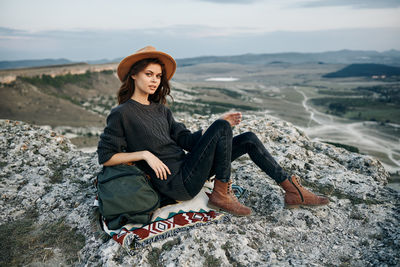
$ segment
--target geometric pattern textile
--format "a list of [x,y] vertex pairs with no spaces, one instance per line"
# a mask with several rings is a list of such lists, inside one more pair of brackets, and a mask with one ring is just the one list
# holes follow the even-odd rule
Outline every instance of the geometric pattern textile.
[[210,211],[206,212],[190,212],[178,213],[167,219],[156,221],[142,227],[128,230],[129,229],[124,228],[117,234],[112,235],[113,239],[125,248],[133,250],[138,247],[142,247],[156,241],[175,235],[180,232],[211,223],[212,222],[220,219],[224,216],[222,213],[218,213],[214,211]]
[[[154,212],[152,220],[149,224],[128,224],[117,230],[109,230],[104,220],[102,222],[102,226],[103,230],[124,248],[131,252],[137,248],[145,246],[151,243],[177,234],[183,231],[187,231],[195,227],[203,226],[212,223],[217,223],[222,221],[229,220],[229,215],[212,210],[207,205],[208,201],[208,197],[206,193],[211,193],[214,184],[207,182],[197,196],[191,200],[179,202],[176,204],[170,205],[160,208]],[[233,192],[238,198],[242,198],[247,193],[246,190],[236,185],[232,185]]]

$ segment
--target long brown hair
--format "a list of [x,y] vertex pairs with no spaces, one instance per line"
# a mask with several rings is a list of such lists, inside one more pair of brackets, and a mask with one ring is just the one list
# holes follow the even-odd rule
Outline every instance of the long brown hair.
[[164,64],[159,59],[155,58],[149,58],[138,61],[134,64],[131,68],[122,84],[117,94],[118,99],[118,103],[121,104],[127,101],[131,98],[133,94],[135,89],[135,85],[134,81],[130,76],[135,75],[142,71],[150,64],[159,64],[162,69],[161,81],[159,86],[154,94],[149,95],[149,99],[151,102],[160,103],[165,105],[167,101],[165,96],[170,96],[170,87],[168,79],[166,77]]

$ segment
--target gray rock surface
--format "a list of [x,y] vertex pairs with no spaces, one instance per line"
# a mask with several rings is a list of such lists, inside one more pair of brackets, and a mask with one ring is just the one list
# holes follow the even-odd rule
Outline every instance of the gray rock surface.
[[[92,217],[92,205],[95,194],[93,183],[96,174],[101,168],[97,163],[96,153],[78,152],[67,138],[49,130],[17,121],[0,120],[0,193],[1,237],[8,240],[2,240],[1,265],[30,264],[34,266],[61,264],[83,266],[101,265],[112,266],[230,266],[345,265],[360,266],[375,265],[390,266],[400,264],[399,193],[386,187],[388,175],[378,160],[326,144],[312,141],[300,130],[289,123],[278,120],[264,113],[250,113],[244,115],[242,123],[234,128],[234,134],[250,131],[255,132],[272,154],[285,169],[302,177],[303,185],[318,193],[328,195],[331,201],[329,206],[315,208],[285,209],[283,203],[283,190],[253,164],[246,155],[233,162],[232,175],[234,182],[249,190],[244,202],[253,208],[255,214],[247,218],[230,216],[230,221],[202,227],[156,242],[135,252],[130,255],[115,242],[100,234]],[[176,114],[177,118],[192,130],[206,127],[218,117],[204,117],[196,115]],[[29,257],[15,256],[14,250],[20,251],[27,238],[35,254]],[[16,242],[5,242],[17,236]],[[36,236],[31,241],[27,236]],[[13,227],[20,225],[29,227]]]

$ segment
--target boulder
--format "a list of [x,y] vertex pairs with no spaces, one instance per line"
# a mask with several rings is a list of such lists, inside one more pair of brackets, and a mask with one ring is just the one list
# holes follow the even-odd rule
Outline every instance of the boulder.
[[[104,236],[97,227],[92,205],[95,197],[94,179],[102,167],[98,165],[96,153],[84,153],[77,150],[66,137],[50,130],[18,121],[0,120],[0,205],[1,265],[53,265],[58,264],[82,266],[90,265],[125,266],[195,266],[314,265],[318,266],[335,265],[395,265],[400,262],[399,193],[385,186],[389,175],[378,160],[323,143],[310,140],[302,131],[291,124],[262,113],[248,113],[243,116],[243,122],[234,128],[234,134],[252,131],[257,135],[280,164],[289,172],[300,176],[304,185],[316,193],[329,196],[331,203],[327,206],[314,208],[284,209],[283,190],[254,164],[248,156],[243,156],[232,163],[232,177],[235,183],[247,189],[247,195],[243,201],[254,210],[254,215],[247,217],[230,216],[226,222],[196,228],[156,242],[129,253],[112,240]],[[207,127],[217,116],[206,117],[176,113],[177,118],[193,131]]]

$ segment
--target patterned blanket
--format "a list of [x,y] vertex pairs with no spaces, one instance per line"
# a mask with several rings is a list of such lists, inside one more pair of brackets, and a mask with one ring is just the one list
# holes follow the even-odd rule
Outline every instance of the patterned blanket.
[[[109,230],[104,220],[102,222],[103,230],[126,249],[131,250],[148,245],[152,242],[160,240],[175,235],[180,232],[212,223],[223,221],[230,218],[226,214],[214,211],[207,206],[208,198],[206,192],[211,193],[212,183],[207,183],[196,197],[188,201],[184,201],[174,204],[165,206],[155,211],[151,223],[146,225],[140,224],[128,224],[117,230]],[[233,189],[236,195],[240,198],[244,193],[244,189],[234,184]]]

